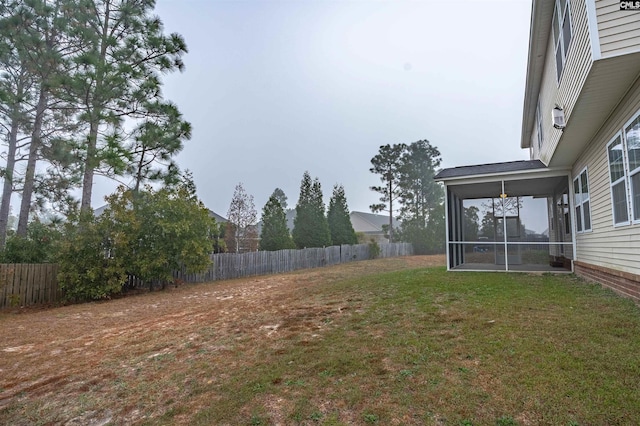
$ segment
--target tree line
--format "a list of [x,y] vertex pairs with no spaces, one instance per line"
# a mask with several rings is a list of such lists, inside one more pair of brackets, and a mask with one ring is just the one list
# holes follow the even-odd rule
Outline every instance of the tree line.
[[[413,243],[414,252],[418,254],[444,252],[445,235],[444,192],[442,186],[433,179],[441,163],[440,151],[427,140],[420,140],[409,144],[404,143],[383,145],[371,160],[370,172],[379,176],[382,185],[370,187],[372,191],[380,194],[380,202],[369,206],[373,212],[387,212],[389,219],[387,231],[390,240]],[[396,220],[402,224],[397,227]]]
[[[0,132],[6,147],[4,154],[6,164],[2,171],[3,185],[0,203],[0,249],[5,246],[11,196],[16,192],[20,197],[16,237],[27,238],[30,215],[36,212],[53,211],[67,217],[90,211],[95,176],[104,176],[120,181],[136,192],[149,182],[178,183],[181,174],[173,159],[191,135],[191,125],[184,120],[176,105],[162,97],[161,75],[183,69],[182,57],[188,50],[180,34],[165,34],[161,20],[153,14],[155,0],[0,0]],[[72,197],[72,189],[81,192],[80,201]]]
[[[208,266],[209,256],[219,228],[197,197],[190,172],[179,170],[174,158],[191,136],[191,126],[183,117],[176,105],[162,96],[162,75],[184,69],[182,58],[188,47],[180,34],[165,34],[162,22],[154,13],[155,0],[0,0],[0,141],[6,146],[2,154],[6,164],[0,171],[3,182],[0,204],[0,260],[7,262],[56,262],[60,264],[60,284],[68,297],[77,300],[108,297],[120,291],[126,275],[133,274],[146,281],[168,282],[175,268],[199,270]],[[95,216],[91,206],[94,181],[100,175],[123,184],[107,200],[106,210]],[[20,197],[16,231],[9,230],[10,204],[14,193]]]
[[328,208],[325,208],[321,183],[318,178],[313,179],[307,170],[302,177],[299,196],[295,209],[295,216],[291,232],[287,222],[287,197],[282,189],[276,188],[262,210],[262,224],[259,236],[256,227],[257,215],[252,196],[247,194],[242,184],[236,186],[228,213],[228,221],[225,231],[226,250],[233,252],[239,252],[259,250],[273,251],[277,250],[299,248],[324,247],[333,245],[356,244],[358,240],[350,219],[344,187],[338,184],[334,185]]
[[[441,162],[439,150],[424,139],[408,144],[388,144],[380,147],[378,153],[371,160],[370,172],[378,175],[383,185],[370,187],[380,195],[380,202],[369,207],[374,212],[387,211],[390,221],[385,228],[389,242],[412,242],[415,253],[443,253],[445,240],[444,193],[442,186],[433,180]],[[228,212],[229,222],[226,227],[226,244],[229,251],[276,250],[294,248],[323,247],[331,245],[355,244],[358,240],[350,220],[345,192],[342,184],[334,186],[328,209],[324,206],[321,184],[318,178],[312,179],[309,172],[304,172],[300,187],[300,192],[295,211],[294,225],[291,233],[287,225],[286,212],[286,195],[279,187],[274,191],[262,211],[262,228],[259,238],[255,225],[257,217],[252,196],[248,195],[241,184],[237,186]]]
[[[286,221],[286,194],[277,188],[262,209],[262,231],[257,235],[255,205],[240,183],[236,188],[228,213],[229,221],[225,226],[215,221],[198,197],[192,175],[179,167],[174,159],[191,136],[191,124],[184,120],[177,106],[162,96],[162,75],[184,69],[182,58],[188,51],[182,35],[165,33],[161,19],[154,15],[155,0],[0,0],[0,142],[4,144],[0,206],[0,261],[20,263],[56,262],[60,264],[60,282],[68,297],[79,300],[109,297],[122,290],[125,275],[134,275],[147,282],[168,283],[175,268],[196,272],[207,268],[210,252],[316,247],[357,243],[342,185],[335,185],[328,207],[324,204],[321,183],[306,171],[302,178],[293,229],[290,233]],[[373,159],[371,171],[381,177],[382,186],[371,188],[381,195],[381,203],[372,206],[373,211],[388,210],[390,218],[400,219],[403,225],[397,229],[391,220],[388,231],[391,241],[408,241],[428,252],[444,242],[442,190],[431,178],[440,161],[439,152],[425,140],[409,144],[385,145]],[[100,214],[94,214],[91,203],[94,182],[99,175],[121,183]],[[9,221],[12,195],[20,196],[16,230],[10,230]]]

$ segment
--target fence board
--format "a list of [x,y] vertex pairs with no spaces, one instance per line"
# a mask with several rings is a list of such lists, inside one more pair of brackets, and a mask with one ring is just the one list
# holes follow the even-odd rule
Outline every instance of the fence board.
[[0,268],[0,294],[2,297],[2,299],[0,299],[0,307],[4,307],[6,305],[7,301],[6,299],[8,291],[9,284],[8,279],[8,272],[9,268]]
[[25,305],[29,305],[33,304],[35,285],[36,284],[35,279],[34,272],[35,270],[34,265],[29,264],[26,269],[26,275],[21,281],[21,289],[25,289],[27,295],[25,300],[23,304]]
[[26,286],[22,286],[28,274],[28,266],[23,266],[23,267],[16,269],[16,273],[14,276],[14,294],[20,298],[17,300],[21,305],[27,298],[27,292]]
[[[359,245],[351,245],[333,246],[322,248],[311,248],[300,250],[283,250],[271,252],[251,252],[239,254],[231,253],[223,253],[211,255],[212,264],[208,270],[201,274],[187,274],[181,270],[173,276],[187,282],[197,282],[223,280],[250,276],[281,273],[332,265],[354,261],[366,260],[370,258],[370,248],[368,244]],[[412,245],[405,243],[380,244],[380,257],[389,257],[406,256],[412,254]]]
[[57,265],[51,264],[0,264],[0,308],[4,308],[14,306],[26,306],[38,304],[52,303],[58,301],[60,296],[57,283]]
[[[370,253],[369,244],[347,245],[297,250],[283,250],[272,252],[253,252],[240,254],[224,253],[211,255],[211,264],[208,270],[201,273],[187,273],[184,269],[173,273],[173,277],[189,283],[223,280],[250,276],[280,273],[369,259]],[[0,264],[0,309],[13,306],[26,306],[40,304],[54,303],[62,299],[62,293],[57,282],[58,264]],[[412,245],[405,243],[380,244],[380,258],[412,255]],[[140,288],[149,285],[136,277],[130,275],[124,284],[129,288]]]

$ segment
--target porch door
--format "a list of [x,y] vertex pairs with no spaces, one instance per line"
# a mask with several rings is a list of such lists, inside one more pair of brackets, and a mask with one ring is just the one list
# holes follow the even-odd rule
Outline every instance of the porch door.
[[[556,242],[562,242],[571,241],[571,229],[569,199],[568,191],[567,190],[558,197],[556,204],[557,208],[555,217],[556,221],[555,232]],[[557,255],[565,258],[565,248],[563,244],[558,246]]]
[[497,245],[495,261],[497,265],[505,265],[505,247],[504,242],[506,241],[507,260],[509,265],[517,265],[522,264],[521,248],[519,244],[508,244],[520,242],[523,235],[521,235],[521,225],[520,212],[522,201],[520,197],[508,197],[504,199],[494,199],[494,230],[496,238],[495,240],[504,243]]

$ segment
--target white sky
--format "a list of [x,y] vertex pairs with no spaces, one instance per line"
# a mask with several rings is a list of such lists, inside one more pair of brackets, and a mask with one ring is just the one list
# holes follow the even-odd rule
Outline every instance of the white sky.
[[[380,182],[369,170],[370,160],[382,145],[427,139],[442,153],[443,167],[528,159],[528,151],[519,149],[531,4],[530,0],[385,1],[267,0],[225,1],[203,0],[158,0],[156,11],[164,23],[166,32],[180,32],[188,46],[185,72],[168,75],[164,80],[164,96],[177,104],[187,120],[193,124],[193,136],[177,159],[181,167],[193,171],[199,195],[209,208],[226,217],[235,185],[242,181],[248,193],[253,195],[259,213],[276,186],[284,189],[291,207],[295,206],[304,170],[321,180],[326,203],[336,182],[344,185],[350,210],[367,211],[378,197],[368,188]],[[100,182],[95,189],[93,206],[103,205],[102,197],[116,186]]]

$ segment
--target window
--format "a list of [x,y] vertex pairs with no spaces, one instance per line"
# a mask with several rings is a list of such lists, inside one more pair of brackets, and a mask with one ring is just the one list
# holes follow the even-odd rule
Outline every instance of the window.
[[590,201],[587,171],[585,168],[574,180],[574,188],[576,223],[577,232],[591,231]]
[[553,31],[555,52],[557,75],[558,83],[560,80],[565,63],[572,35],[569,1],[567,0],[556,0],[553,17]]
[[622,135],[619,134],[607,145],[609,167],[611,194],[612,198],[613,216],[614,224],[619,225],[628,224],[629,220],[627,200],[626,179],[624,164],[624,153],[622,139]]
[[640,111],[622,129],[607,146],[609,165],[610,183],[613,209],[614,225],[625,225],[631,223],[640,223]]
[[629,183],[633,216],[633,221],[640,221],[640,114],[628,124],[625,128],[626,155],[628,163]]

